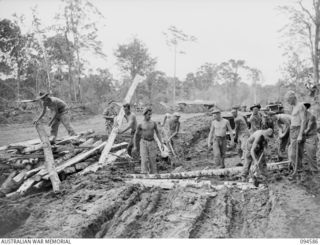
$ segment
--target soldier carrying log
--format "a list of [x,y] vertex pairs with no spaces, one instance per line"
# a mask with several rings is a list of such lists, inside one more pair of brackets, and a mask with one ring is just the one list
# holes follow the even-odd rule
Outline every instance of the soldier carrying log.
[[40,92],[38,97],[37,100],[41,100],[43,102],[42,104],[43,108],[42,112],[38,118],[34,120],[33,124],[37,124],[42,118],[46,113],[46,109],[48,108],[53,112],[53,116],[49,123],[49,126],[51,126],[51,135],[50,140],[51,142],[55,142],[57,136],[60,123],[60,122],[63,124],[67,131],[70,136],[76,135],[76,134],[70,122],[70,119],[68,114],[69,110],[69,109],[66,103],[62,100],[58,98],[49,95],[49,93]]

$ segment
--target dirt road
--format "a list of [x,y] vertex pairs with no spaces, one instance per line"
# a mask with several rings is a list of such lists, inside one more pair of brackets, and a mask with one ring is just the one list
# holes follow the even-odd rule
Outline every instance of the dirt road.
[[[6,145],[35,138],[39,137],[38,136],[34,126],[32,125],[32,121],[24,124],[19,124],[7,126],[0,126],[0,146]],[[104,134],[104,120],[100,114],[91,118],[76,121],[72,121],[73,126],[77,132],[85,131],[89,129],[93,129],[97,133]],[[201,115],[202,113],[197,114],[181,114],[181,122],[196,115]],[[59,133],[58,137],[61,137],[67,135],[65,128],[61,125],[59,129]],[[162,121],[164,115],[155,114],[151,117],[156,121]],[[137,115],[138,122],[142,121],[143,118],[142,115]],[[48,133],[50,131],[49,127],[46,127]],[[125,119],[123,126],[127,125]]]
[[[61,193],[55,195],[51,190],[51,186],[31,193],[23,197],[0,199],[0,237],[61,237],[84,238],[286,238],[319,237],[320,233],[320,176],[309,176],[305,181],[299,182],[289,181],[287,170],[269,171],[268,186],[255,189],[240,189],[233,185],[229,185],[219,189],[204,187],[199,188],[190,186],[167,189],[156,187],[147,187],[143,185],[126,183],[125,174],[134,172],[128,163],[120,165],[108,165],[96,172],[83,175],[68,175],[62,182]],[[206,154],[206,140],[211,118],[202,116],[188,119],[184,116],[182,126],[182,133],[177,142],[177,152],[182,160],[179,165],[180,171],[184,171],[216,168],[212,162],[212,156]],[[225,175],[213,178],[202,178],[197,180],[210,180],[213,185],[220,185],[227,181],[239,181],[236,176],[233,180]],[[238,156],[232,156],[232,152],[228,151],[229,156],[226,162],[227,167],[234,167],[239,161]],[[171,167],[167,164],[161,171],[171,172]],[[277,144],[273,141],[269,144],[274,150]],[[79,126],[85,122],[76,122]]]

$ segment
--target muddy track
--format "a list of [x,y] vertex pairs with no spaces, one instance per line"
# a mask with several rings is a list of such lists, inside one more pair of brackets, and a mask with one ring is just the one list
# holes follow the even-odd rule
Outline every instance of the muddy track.
[[[169,190],[157,188],[149,188],[139,185],[129,185],[124,183],[121,177],[126,173],[134,171],[132,166],[124,164],[113,166],[108,166],[96,172],[82,176],[68,176],[62,183],[62,192],[58,195],[53,194],[50,187],[39,193],[15,199],[0,199],[0,237],[60,237],[83,238],[241,238],[320,237],[320,177],[310,178],[302,183],[294,183],[287,180],[285,171],[272,173],[268,188],[241,190],[234,187],[226,187],[218,191],[214,189],[207,188],[179,187]],[[185,161],[180,168],[186,170],[193,170],[215,167],[210,162],[208,156],[201,154],[206,146],[206,139],[209,129],[207,119],[196,117],[184,122],[184,132],[180,139],[185,141],[178,151],[183,157],[191,157],[191,161]],[[227,167],[231,167],[238,163],[239,158],[229,158],[226,162]],[[210,179],[212,183],[218,185],[227,179],[222,178]],[[162,163],[163,171],[168,172],[168,166]],[[270,150],[276,149],[274,141]]]

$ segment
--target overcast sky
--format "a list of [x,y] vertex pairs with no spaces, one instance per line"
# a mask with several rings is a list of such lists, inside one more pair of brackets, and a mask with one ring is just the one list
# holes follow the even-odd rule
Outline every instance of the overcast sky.
[[[99,37],[103,44],[103,48],[108,57],[106,61],[90,58],[90,63],[95,67],[107,68],[119,78],[119,74],[113,53],[118,44],[130,41],[134,36],[140,39],[145,43],[153,57],[157,57],[158,63],[156,68],[165,72],[169,75],[173,75],[173,52],[167,47],[163,33],[171,24],[188,34],[196,36],[198,41],[194,43],[186,44],[180,47],[187,53],[177,57],[177,76],[183,80],[188,72],[195,72],[205,62],[217,63],[231,59],[245,59],[248,65],[259,69],[263,72],[264,84],[271,84],[276,82],[280,76],[279,67],[284,60],[281,55],[282,51],[279,47],[281,40],[278,31],[288,20],[276,10],[278,5],[289,5],[292,1],[284,0],[160,0],[92,0],[106,18],[104,25],[99,30]],[[13,13],[24,14],[31,19],[30,7],[37,5],[40,13],[40,17],[45,24],[51,24],[53,15],[59,8],[60,2],[53,0],[0,0],[0,18],[9,18]]]

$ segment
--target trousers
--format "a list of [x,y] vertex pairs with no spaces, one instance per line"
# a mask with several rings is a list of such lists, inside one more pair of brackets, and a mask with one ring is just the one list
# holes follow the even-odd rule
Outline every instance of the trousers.
[[317,158],[316,154],[317,154],[318,137],[317,135],[314,135],[306,137],[304,145],[305,149],[303,158],[303,162],[306,166],[307,169],[313,172],[317,172],[318,170]]
[[[298,144],[298,143],[297,139],[299,134],[300,128],[300,126],[291,126],[290,129],[290,144],[288,150],[288,157],[290,162],[295,166],[297,166],[297,170],[303,170],[302,162],[302,158],[304,153],[304,141],[303,141]],[[297,155],[298,153],[298,157],[297,159]]]
[[51,126],[51,137],[52,135],[55,140],[58,134],[58,131],[60,123],[62,123],[66,129],[69,135],[71,136],[76,134],[70,122],[70,120],[69,116],[67,112],[63,112],[56,115],[56,117],[53,122]]
[[223,168],[225,167],[224,162],[225,158],[226,146],[227,140],[226,142],[226,137],[215,136],[213,142],[213,147],[214,159],[215,165],[216,165]]
[[154,140],[153,141],[149,141],[142,139],[140,141],[140,147],[141,167],[141,172],[142,174],[149,173],[147,174],[152,174],[157,172],[156,159],[156,144]]

